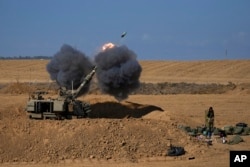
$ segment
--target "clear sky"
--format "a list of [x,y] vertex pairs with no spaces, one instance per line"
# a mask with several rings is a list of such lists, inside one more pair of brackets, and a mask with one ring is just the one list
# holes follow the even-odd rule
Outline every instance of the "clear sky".
[[[250,59],[250,0],[0,0],[0,56],[52,56],[57,52],[63,44],[68,44],[76,48],[84,53],[88,56],[94,56],[104,43],[111,42],[117,45],[125,45],[136,53],[139,60],[199,60],[222,59]],[[120,37],[125,30],[128,34],[123,38]]]

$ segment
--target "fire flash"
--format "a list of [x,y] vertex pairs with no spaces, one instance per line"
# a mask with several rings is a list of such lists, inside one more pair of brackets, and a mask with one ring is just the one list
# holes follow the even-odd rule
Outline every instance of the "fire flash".
[[102,46],[102,51],[104,51],[108,49],[110,49],[116,46],[112,43],[107,43]]

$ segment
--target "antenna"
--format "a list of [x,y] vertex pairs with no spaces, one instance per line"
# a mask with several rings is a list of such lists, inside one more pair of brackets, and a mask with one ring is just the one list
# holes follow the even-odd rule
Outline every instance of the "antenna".
[[73,79],[72,81],[72,97],[73,95]]

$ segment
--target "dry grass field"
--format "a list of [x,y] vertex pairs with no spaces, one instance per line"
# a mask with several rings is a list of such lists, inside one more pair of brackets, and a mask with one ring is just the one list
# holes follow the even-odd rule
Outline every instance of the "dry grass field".
[[[190,136],[178,128],[179,125],[187,125],[193,127],[204,125],[204,112],[209,106],[213,106],[215,113],[215,126],[221,128],[227,125],[234,125],[239,122],[246,122],[250,127],[250,60],[179,61],[139,61],[142,67],[141,82],[146,83],[160,83],[167,82],[172,83],[221,84],[233,83],[237,87],[224,93],[194,94],[156,94],[152,95],[138,94],[130,95],[129,98],[119,103],[112,97],[108,95],[91,93],[79,98],[83,100],[89,102],[93,108],[93,112],[90,118],[73,120],[28,120],[25,111],[25,106],[28,99],[28,93],[14,93],[10,90],[6,92],[8,84],[30,82],[35,83],[46,82],[51,83],[46,67],[48,60],[0,60],[0,67],[0,162],[0,166],[15,167],[47,167],[70,166],[74,167],[105,166],[118,166],[122,167],[143,166],[197,167],[204,166],[218,166],[225,167],[229,166],[229,150],[250,150],[250,135],[242,136],[244,142],[234,145],[223,144],[218,136],[213,136],[213,144],[209,146],[204,142]],[[171,157],[164,155],[170,143],[170,138],[172,145],[183,146],[186,152],[183,156]],[[230,140],[234,135],[228,135],[226,139]]]

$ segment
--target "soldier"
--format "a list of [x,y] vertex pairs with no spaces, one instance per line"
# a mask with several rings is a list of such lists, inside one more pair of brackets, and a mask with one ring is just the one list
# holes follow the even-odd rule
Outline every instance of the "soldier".
[[214,111],[212,107],[209,107],[209,109],[205,111],[205,124],[207,132],[207,137],[210,138],[211,138],[212,131],[214,127]]

